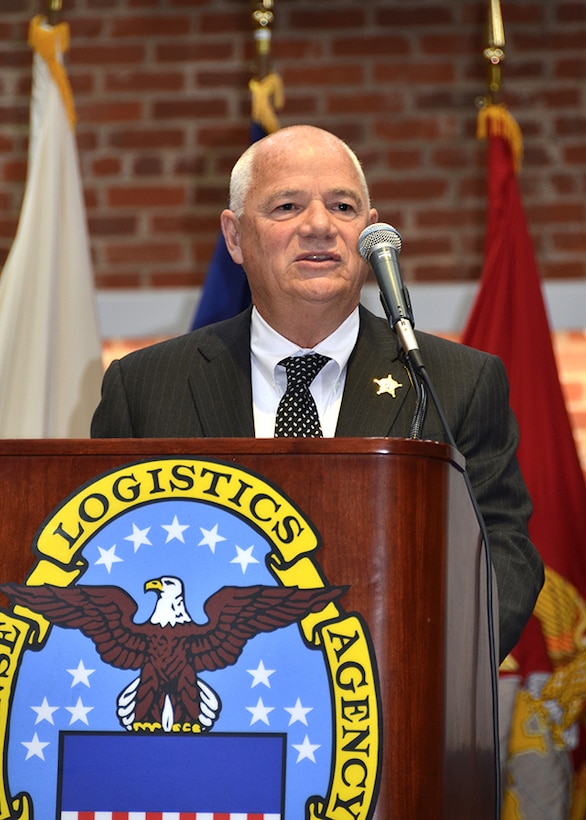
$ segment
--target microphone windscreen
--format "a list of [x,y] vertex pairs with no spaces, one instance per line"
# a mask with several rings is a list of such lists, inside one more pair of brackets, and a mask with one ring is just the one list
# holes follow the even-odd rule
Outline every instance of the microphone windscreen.
[[377,246],[383,244],[390,244],[399,254],[402,246],[402,238],[398,231],[390,225],[385,223],[375,223],[366,227],[359,236],[358,245],[359,254],[368,262],[372,251]]

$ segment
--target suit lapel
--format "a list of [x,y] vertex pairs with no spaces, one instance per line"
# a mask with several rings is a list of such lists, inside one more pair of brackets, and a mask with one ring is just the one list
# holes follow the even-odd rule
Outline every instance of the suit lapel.
[[[343,398],[335,436],[407,436],[413,404],[413,393],[407,372],[399,358],[399,346],[397,340],[385,320],[379,319],[362,307],[360,311],[360,329],[357,343],[349,362]],[[380,380],[384,383],[380,387],[374,379]],[[405,401],[409,395],[411,401]]]
[[[379,319],[361,306],[359,336],[348,365],[345,388],[335,436],[408,436],[414,398],[408,375],[399,358],[399,348],[397,340],[384,319]],[[198,332],[196,351],[188,378],[200,429],[197,435],[208,437],[254,437],[250,355],[250,309],[234,319]],[[385,390],[385,384],[380,387],[375,381],[389,378],[397,385],[390,383],[391,393]]]
[[254,437],[250,353],[250,309],[234,319],[215,326],[206,333],[204,329],[199,340],[197,354],[189,374],[189,383],[203,437]]

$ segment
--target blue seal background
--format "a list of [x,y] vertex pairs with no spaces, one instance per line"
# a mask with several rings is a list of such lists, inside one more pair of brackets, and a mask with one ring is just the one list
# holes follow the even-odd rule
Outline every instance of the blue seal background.
[[[194,621],[204,622],[203,604],[221,585],[278,585],[264,563],[271,545],[246,519],[201,501],[167,499],[134,508],[108,523],[86,543],[82,554],[89,567],[77,583],[92,585],[113,585],[122,587],[138,602],[137,623],[148,620],[155,606],[155,593],[143,591],[146,580],[172,574],[184,580],[186,606]],[[258,636],[249,641],[236,665],[200,676],[222,698],[222,712],[212,732],[286,732],[286,818],[303,818],[307,797],[326,794],[329,777],[332,751],[332,711],[328,677],[322,653],[305,645],[297,625]],[[77,631],[53,627],[43,650],[24,652],[11,712],[8,753],[8,774],[11,793],[26,792],[32,797],[36,817],[54,816],[57,790],[58,731],[125,731],[118,722],[115,703],[119,694],[136,676],[137,672],[118,670],[102,662],[91,641]],[[261,666],[273,673],[253,675]],[[299,704],[295,719],[287,709]]]

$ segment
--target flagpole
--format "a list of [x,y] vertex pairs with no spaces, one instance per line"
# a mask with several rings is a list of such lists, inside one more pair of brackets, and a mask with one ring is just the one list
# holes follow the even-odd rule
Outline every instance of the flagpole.
[[271,59],[271,27],[274,21],[274,0],[253,0],[251,16],[255,29],[254,34],[256,57],[255,73],[248,84],[252,97],[252,121],[258,123],[268,135],[279,129],[279,122],[276,112],[284,106],[284,93],[281,78],[272,70]]
[[59,23],[61,18],[62,4],[62,0],[47,0],[48,18],[48,22],[50,26],[55,26]]
[[485,97],[485,105],[493,104],[493,96],[501,89],[501,66],[505,58],[504,48],[505,44],[505,36],[500,0],[489,0],[488,26],[487,37],[487,45],[482,53],[488,62],[487,93]]
[[[251,98],[250,143],[254,142],[279,129],[279,122],[276,112],[284,105],[284,93],[281,79],[271,68],[271,27],[274,21],[274,0],[254,0],[251,4],[251,19],[254,26],[255,62],[249,84]],[[236,264],[229,255],[223,237],[220,233],[209,265],[203,290],[191,327],[193,329],[234,316],[250,305],[250,292],[245,274],[241,266]]]
[[251,14],[252,20],[255,27],[254,35],[256,56],[256,64],[255,71],[256,79],[261,80],[271,73],[271,38],[272,36],[271,27],[274,21],[274,0],[256,0],[252,4],[253,8]]

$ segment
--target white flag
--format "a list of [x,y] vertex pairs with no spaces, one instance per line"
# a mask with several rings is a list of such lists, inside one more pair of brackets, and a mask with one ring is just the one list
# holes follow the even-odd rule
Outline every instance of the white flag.
[[93,288],[93,277],[78,158],[73,126],[74,116],[71,94],[61,55],[68,47],[68,27],[63,23],[51,28],[38,16],[31,22],[29,42],[34,50],[30,145],[26,187],[16,236],[0,278],[0,438],[73,438],[89,436],[91,415],[98,401],[102,371],[101,350]]

